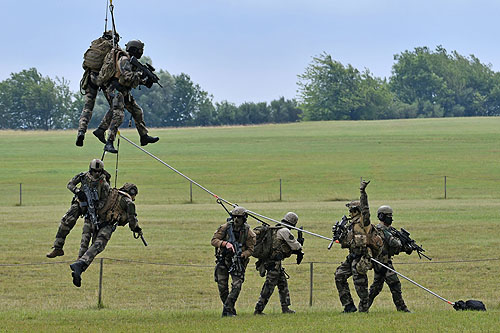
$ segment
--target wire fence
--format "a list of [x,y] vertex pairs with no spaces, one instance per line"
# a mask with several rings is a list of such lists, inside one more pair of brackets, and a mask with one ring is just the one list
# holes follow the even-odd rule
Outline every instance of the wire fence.
[[[104,262],[106,261],[115,262],[121,264],[138,264],[143,265],[166,266],[190,268],[204,268],[213,270],[214,265],[190,264],[174,263],[154,262],[138,260],[102,257],[98,259],[99,269],[99,278],[97,294],[97,304],[98,308],[103,308],[103,298],[104,290],[103,286],[104,272]],[[338,265],[342,262],[307,261],[302,263],[304,266],[308,266],[308,271],[309,281],[304,286],[309,289],[308,296],[309,294],[309,306],[313,307],[314,291],[315,290],[314,277],[315,267],[319,265]],[[414,262],[393,262],[393,264],[397,266],[402,265],[425,265],[448,264],[457,264],[483,262],[500,261],[500,258],[484,258],[482,259],[468,259],[452,260],[436,261]],[[2,267],[15,267],[22,268],[28,266],[71,264],[74,261],[56,261],[54,262],[20,263],[0,263],[0,271]]]

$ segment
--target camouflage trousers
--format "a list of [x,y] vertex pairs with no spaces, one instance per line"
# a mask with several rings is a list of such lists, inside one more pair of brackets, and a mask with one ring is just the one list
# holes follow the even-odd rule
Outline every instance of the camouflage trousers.
[[[84,101],[84,106],[80,118],[79,122],[78,131],[84,133],[87,131],[88,125],[91,119],[97,96],[99,88],[96,84],[97,77],[98,73],[90,72],[89,77],[89,82],[85,90]],[[111,104],[109,98],[107,102]],[[106,99],[107,97],[106,93],[105,95]]]
[[62,218],[58,229],[53,247],[57,249],[62,249],[65,243],[65,239],[75,225],[78,218],[82,215],[82,211],[78,202],[74,198],[69,209]]
[[347,281],[349,277],[353,276],[353,282],[358,296],[360,300],[358,308],[360,312],[368,312],[369,307],[368,279],[366,274],[359,274],[355,268],[361,257],[356,257],[349,255],[343,263],[336,269],[335,276],[335,281],[341,302],[344,307],[349,304],[354,304]]
[[[115,229],[115,226],[108,224],[106,224],[99,229],[96,234],[93,238],[93,242],[91,246],[84,252],[80,259],[81,261],[85,262],[87,266],[91,264],[95,257],[104,250],[111,236]],[[93,227],[91,224],[90,226],[93,231]],[[83,241],[83,234],[82,236],[82,243]],[[83,249],[79,252],[81,253]]]
[[79,259],[83,256],[88,249],[91,241],[92,240],[93,230],[94,230],[91,222],[89,219],[85,219],[82,231],[82,234],[80,243],[80,247],[79,251],[78,258]]
[[[244,272],[242,276],[238,276],[234,274],[229,272],[228,268],[231,264],[226,262],[227,263],[218,263],[215,268],[215,280],[218,285],[219,295],[224,307],[224,311],[229,312],[235,314],[235,304],[239,295],[241,291],[244,280]],[[231,276],[232,281],[231,286],[231,290],[229,293],[229,276]]]
[[259,299],[254,310],[262,312],[264,309],[273,293],[276,286],[278,287],[278,289],[281,306],[283,308],[291,305],[290,299],[290,295],[286,275],[281,261],[270,261],[272,262],[267,262],[263,265],[269,266],[267,265],[275,266],[270,269],[266,269],[266,280],[262,288]]
[[141,107],[137,103],[129,91],[121,92],[110,87],[106,91],[108,101],[111,101],[111,108],[100,123],[99,128],[104,129],[109,129],[109,133],[108,140],[114,141],[119,128],[123,122],[125,116],[124,111],[125,107],[130,112],[134,120],[138,132],[140,136],[147,135],[148,131],[145,125],[143,111]]
[[[375,263],[374,272],[374,280],[369,290],[369,306],[371,306],[376,296],[380,293],[383,288],[384,282],[388,285],[391,292],[393,301],[398,311],[404,311],[408,309],[402,297],[401,284],[397,274],[383,267],[379,267]],[[386,265],[394,270],[391,259]]]

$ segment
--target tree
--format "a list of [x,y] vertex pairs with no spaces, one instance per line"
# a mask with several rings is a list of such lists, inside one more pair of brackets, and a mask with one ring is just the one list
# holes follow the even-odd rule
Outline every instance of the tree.
[[280,123],[295,122],[300,121],[302,114],[302,110],[297,106],[297,102],[294,100],[286,100],[282,97],[278,100],[273,100],[270,104],[270,119],[275,123]]

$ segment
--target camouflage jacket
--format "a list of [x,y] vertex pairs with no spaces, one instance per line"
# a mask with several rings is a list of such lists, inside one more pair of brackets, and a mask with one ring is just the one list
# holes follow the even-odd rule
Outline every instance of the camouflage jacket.
[[378,258],[381,262],[386,263],[393,258],[391,257],[400,253],[402,245],[400,240],[392,234],[389,230],[390,227],[387,226],[381,222],[380,222],[376,227],[382,237],[383,241],[383,246],[380,254]]
[[296,240],[290,230],[286,227],[281,227],[276,230],[273,234],[273,241],[271,258],[275,258],[280,257],[284,259],[290,257],[293,251],[302,249],[302,245]]
[[[233,229],[234,234],[235,238],[241,245],[242,254],[248,263],[248,261],[250,256],[252,255],[256,241],[256,235],[246,222],[243,227],[239,230]],[[222,245],[229,240],[229,236],[227,232],[227,229],[232,222],[227,222],[219,227],[214,234],[211,241],[211,245],[218,249],[223,255],[228,253],[222,249],[226,248]]]
[[68,183],[67,187],[72,193],[76,194],[80,189],[77,184],[87,184],[91,188],[95,188],[97,192],[99,200],[97,204],[97,209],[102,208],[107,199],[110,189],[108,177],[109,173],[103,172],[96,181],[90,174],[90,172],[82,172],[73,177]]
[[135,88],[141,83],[141,79],[142,73],[135,68],[130,62],[130,57],[127,55],[121,55],[117,61],[117,73],[119,73],[118,79],[118,83],[122,86],[129,89]]
[[131,230],[133,230],[138,227],[138,223],[135,205],[131,197],[128,193],[121,191],[115,188],[111,189],[111,190],[107,200],[102,208],[98,212],[99,217],[103,219],[105,223],[114,224],[116,223],[120,226],[124,226],[128,223]]

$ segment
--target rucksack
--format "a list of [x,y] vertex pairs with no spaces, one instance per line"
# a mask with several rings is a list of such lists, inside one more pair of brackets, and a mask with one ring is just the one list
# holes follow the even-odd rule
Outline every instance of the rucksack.
[[486,311],[486,307],[485,307],[484,303],[478,300],[470,300],[464,301],[460,300],[456,302],[455,302],[453,306],[457,311],[464,310],[485,311]]
[[92,41],[90,46],[84,54],[84,60],[82,66],[85,70],[89,69],[96,72],[99,72],[103,64],[105,57],[113,47],[112,41],[103,37],[101,37],[93,41]]
[[97,80],[97,85],[102,86],[106,83],[112,78],[117,76],[117,61],[119,57],[123,55],[127,55],[127,53],[122,50],[118,47],[116,48],[112,48],[105,56],[101,67],[99,73]]
[[253,256],[259,259],[266,259],[270,257],[272,253],[273,237],[273,229],[268,225],[261,225],[254,228],[253,230],[256,235],[256,242],[252,256]]

